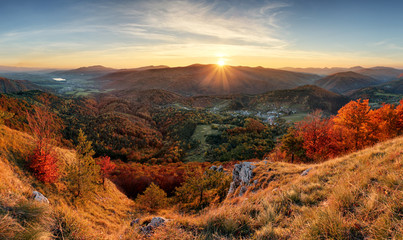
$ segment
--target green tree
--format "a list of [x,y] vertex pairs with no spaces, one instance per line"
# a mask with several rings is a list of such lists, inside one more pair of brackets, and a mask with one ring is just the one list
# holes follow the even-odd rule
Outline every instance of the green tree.
[[9,119],[13,117],[14,115],[14,113],[12,113],[5,111],[0,110],[0,124],[4,124],[4,121]]
[[305,159],[305,149],[303,148],[304,140],[302,137],[296,135],[296,130],[293,128],[289,128],[287,134],[286,134],[282,137],[281,144],[281,150],[286,152],[286,156],[291,156],[291,163],[293,163],[296,155],[299,159]]
[[140,207],[145,208],[152,211],[166,207],[168,203],[168,200],[166,192],[153,183],[151,183],[144,192],[144,193],[138,196],[136,200],[136,202]]
[[220,202],[225,199],[226,195],[228,191],[231,180],[231,176],[223,172],[219,172],[212,170],[208,170],[202,173],[203,169],[200,169],[192,175],[188,177],[184,183],[180,187],[176,189],[176,201],[180,203],[184,209],[191,210],[199,210],[210,205],[214,203]]
[[78,138],[78,143],[76,147],[76,161],[72,163],[68,166],[67,173],[68,173],[67,178],[69,184],[70,190],[76,197],[80,197],[96,189],[96,187],[100,178],[100,171],[99,167],[93,157],[94,153],[92,146],[92,142],[87,140],[87,137],[80,128]]

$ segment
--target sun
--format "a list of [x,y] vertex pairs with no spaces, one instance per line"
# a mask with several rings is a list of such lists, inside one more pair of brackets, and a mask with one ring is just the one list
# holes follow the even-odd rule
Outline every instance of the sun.
[[217,63],[217,65],[222,66],[226,65],[225,64],[225,60],[223,59],[219,59]]

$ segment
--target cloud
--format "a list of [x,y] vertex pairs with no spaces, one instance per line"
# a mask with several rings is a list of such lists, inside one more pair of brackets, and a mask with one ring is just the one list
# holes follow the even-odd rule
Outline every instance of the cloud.
[[228,3],[223,5],[221,1],[210,2],[202,1],[191,1],[175,0],[173,1],[149,1],[126,5],[117,6],[117,11],[122,15],[124,20],[129,22],[131,21],[136,24],[129,29],[130,24],[119,25],[117,29],[122,28],[126,28],[125,33],[130,34],[132,30],[133,36],[146,37],[158,37],[162,42],[175,40],[182,43],[189,42],[218,42],[235,45],[250,44],[280,48],[287,46],[287,42],[283,40],[278,32],[279,26],[275,19],[281,13],[280,9],[285,8],[287,5],[283,3],[268,3],[242,7],[243,5],[234,6]]

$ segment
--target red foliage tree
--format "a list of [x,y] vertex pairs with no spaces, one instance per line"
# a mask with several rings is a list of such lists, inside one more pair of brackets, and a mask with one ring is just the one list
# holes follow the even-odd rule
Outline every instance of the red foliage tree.
[[340,109],[337,115],[333,120],[335,127],[341,129],[343,136],[343,140],[341,143],[346,147],[350,146],[354,150],[358,150],[369,144],[372,140],[368,133],[370,130],[369,123],[370,125],[370,111],[369,100],[363,100],[359,99],[356,101],[352,101],[347,104]]
[[55,182],[58,178],[59,175],[57,163],[57,160],[52,152],[52,151],[41,149],[37,147],[38,148],[35,148],[33,152],[28,158],[28,165],[29,169],[33,172],[34,176],[40,181],[44,182],[45,183],[51,183]]
[[398,134],[403,134],[403,98],[400,102],[400,106],[399,104],[395,109],[395,112],[397,120],[396,125],[398,126],[396,126]]
[[106,156],[102,157],[99,157],[96,161],[96,162],[100,167],[100,171],[102,179],[102,184],[106,183],[105,182],[105,178],[108,178],[112,172],[116,167],[115,163],[111,162],[110,157]]
[[370,111],[370,122],[369,126],[371,130],[368,134],[370,134],[370,138],[378,141],[382,141],[398,136],[398,130],[397,126],[398,122],[398,116],[393,105],[388,104],[384,104],[381,108],[374,110]]
[[331,147],[330,149],[332,139],[331,134],[332,122],[327,119],[322,119],[322,111],[316,111],[311,114],[307,116],[304,120],[296,124],[297,133],[304,141],[303,146],[306,151],[305,153],[308,158],[314,161],[321,161],[325,160],[330,157],[333,153]]
[[56,123],[54,114],[50,112],[46,106],[44,107],[34,107],[34,113],[27,113],[27,118],[28,122],[31,132],[35,138],[36,143],[36,147],[32,153],[28,158],[28,166],[38,180],[42,181],[46,183],[51,183],[57,180],[58,175],[58,171],[57,160],[54,155],[53,146],[55,139],[60,128],[60,125]]

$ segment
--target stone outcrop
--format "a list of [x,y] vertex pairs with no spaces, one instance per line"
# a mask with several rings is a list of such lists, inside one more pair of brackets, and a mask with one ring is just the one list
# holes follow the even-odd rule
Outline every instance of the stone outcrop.
[[145,234],[150,234],[152,231],[154,229],[164,225],[167,220],[168,219],[166,219],[162,217],[153,217],[151,221],[148,225],[141,228],[141,231]]
[[235,164],[233,172],[233,180],[230,185],[230,190],[229,188],[228,196],[232,196],[236,191],[240,187],[239,196],[241,196],[246,192],[248,188],[252,183],[253,173],[253,169],[257,167],[250,162],[243,162],[239,164]]
[[224,170],[223,166],[221,166],[221,165],[217,167],[217,166],[214,165],[210,167],[209,170],[211,170],[219,172],[223,172]]
[[301,176],[306,176],[312,169],[313,168],[309,168],[307,169],[301,173]]
[[32,194],[33,199],[39,202],[49,204],[49,201],[44,195],[37,191],[33,191],[33,196]]

